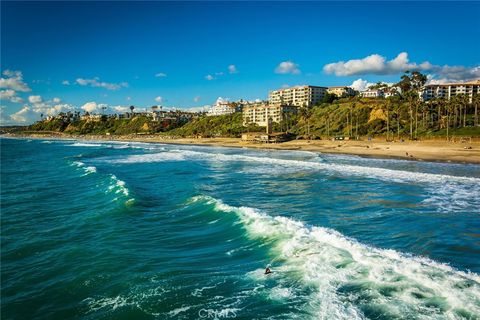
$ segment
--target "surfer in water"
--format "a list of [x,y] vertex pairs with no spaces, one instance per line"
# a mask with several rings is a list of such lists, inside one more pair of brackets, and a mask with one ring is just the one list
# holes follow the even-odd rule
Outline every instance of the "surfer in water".
[[267,266],[264,273],[266,275],[272,273],[271,269]]

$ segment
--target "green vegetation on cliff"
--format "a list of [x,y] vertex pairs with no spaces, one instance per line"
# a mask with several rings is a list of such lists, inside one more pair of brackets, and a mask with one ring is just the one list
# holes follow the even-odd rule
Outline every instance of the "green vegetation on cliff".
[[35,131],[54,131],[72,134],[105,134],[107,133],[116,135],[140,133],[156,133],[168,131],[185,123],[185,121],[154,121],[150,118],[139,114],[131,119],[117,119],[113,117],[102,116],[100,119],[92,119],[72,121],[57,119],[40,121],[28,127],[28,130]]
[[242,121],[242,113],[233,113],[235,114],[216,116],[205,116],[195,119],[181,127],[170,131],[167,133],[176,136],[180,136],[184,137],[191,136],[216,137],[216,136],[229,137],[239,137],[243,132],[252,131],[264,131],[264,128],[261,128],[255,125],[251,125],[248,127],[244,127]]

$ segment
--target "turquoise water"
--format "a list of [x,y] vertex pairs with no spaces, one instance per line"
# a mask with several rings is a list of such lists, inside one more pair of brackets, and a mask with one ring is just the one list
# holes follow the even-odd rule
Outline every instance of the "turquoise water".
[[[209,147],[110,142],[1,139],[1,311],[3,319],[224,319],[480,319],[480,167],[476,165],[371,159],[349,156],[289,151],[264,151]],[[262,273],[268,264],[274,272],[266,277]]]

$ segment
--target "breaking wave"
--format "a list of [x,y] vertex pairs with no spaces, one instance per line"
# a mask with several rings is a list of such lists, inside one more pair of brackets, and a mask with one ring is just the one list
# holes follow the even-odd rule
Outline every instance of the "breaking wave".
[[[303,286],[314,289],[309,295],[308,313],[317,319],[362,319],[366,318],[437,319],[476,319],[480,312],[480,276],[475,273],[459,271],[447,265],[433,261],[427,258],[408,255],[392,250],[376,248],[362,244],[329,228],[309,226],[299,221],[279,216],[271,216],[254,208],[230,206],[217,199],[207,196],[198,196],[191,199],[191,203],[196,202],[212,206],[216,212],[233,213],[237,215],[250,238],[267,242],[271,247],[271,252],[274,257],[272,268],[276,277],[288,277],[296,275]],[[293,289],[281,287],[270,294],[275,297],[288,297]]]
[[136,155],[131,155],[126,157],[108,160],[109,163],[140,163],[155,162],[193,160],[197,160],[234,161],[253,162],[266,165],[281,166],[289,168],[293,167],[302,170],[323,170],[347,175],[364,176],[379,179],[398,182],[419,182],[436,183],[449,182],[474,183],[480,186],[480,178],[417,172],[362,166],[343,164],[339,164],[323,162],[273,158],[269,157],[262,157],[234,154],[212,153],[203,152],[188,150],[171,150],[169,151],[156,153]]
[[98,172],[97,171],[96,167],[92,166],[88,166],[84,163],[80,161],[75,161],[71,163],[79,168],[80,168],[85,172],[84,176],[87,175],[94,173]]

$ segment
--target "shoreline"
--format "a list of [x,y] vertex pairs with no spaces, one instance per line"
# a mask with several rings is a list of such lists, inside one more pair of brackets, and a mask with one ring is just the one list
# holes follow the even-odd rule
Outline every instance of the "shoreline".
[[171,144],[226,147],[259,149],[272,150],[284,150],[317,152],[321,153],[354,155],[369,158],[399,159],[408,160],[456,163],[480,164],[480,142],[469,142],[421,141],[387,142],[382,139],[373,139],[369,141],[356,140],[344,141],[316,140],[296,140],[275,144],[265,144],[243,141],[239,138],[173,138],[157,135],[124,135],[120,136],[90,135],[39,134],[5,134],[4,137],[31,138],[64,139],[103,141],[141,142]]

